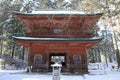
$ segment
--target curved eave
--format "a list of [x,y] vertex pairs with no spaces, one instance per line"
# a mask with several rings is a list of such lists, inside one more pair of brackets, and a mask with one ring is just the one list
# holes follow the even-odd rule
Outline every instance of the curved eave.
[[100,41],[102,40],[102,37],[98,37],[88,38],[41,38],[27,37],[17,37],[13,36],[13,37],[15,40],[26,41],[34,42],[35,41],[42,42],[46,41],[47,42],[87,42]]
[[20,15],[31,16],[35,16],[48,15],[74,15],[78,16],[76,15],[81,16],[102,16],[103,13],[87,14],[83,13],[82,13],[78,11],[77,12],[75,11],[70,11],[62,12],[58,11],[60,12],[56,11],[52,12],[46,11],[47,12],[39,11],[39,13],[35,12],[37,13],[26,13],[18,12],[14,11],[13,13],[16,15]]

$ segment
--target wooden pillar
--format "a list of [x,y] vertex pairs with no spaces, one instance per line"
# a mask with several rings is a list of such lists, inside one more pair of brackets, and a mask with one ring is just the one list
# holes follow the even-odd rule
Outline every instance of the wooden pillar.
[[85,47],[86,51],[85,49],[86,53],[86,63],[87,73],[88,71],[88,64],[89,66],[88,57],[88,52],[90,48],[91,44],[89,44],[85,45]]
[[66,68],[69,69],[70,65],[70,55],[69,57],[70,51],[70,47],[69,43],[66,43],[66,48],[67,46],[66,50],[67,48],[66,53],[66,57],[67,61],[66,62]]
[[29,50],[28,55],[28,65],[27,63],[28,69],[27,67],[27,72],[31,73],[31,64],[32,66],[31,61],[31,51],[32,53],[31,42],[29,45],[28,52]]
[[46,50],[45,48],[46,52],[45,50],[46,54],[46,64],[45,62],[46,66],[48,72],[49,68],[49,43],[46,43]]
[[45,62],[46,60],[45,64],[46,70],[46,72],[49,71],[49,52],[47,48],[45,52],[46,52]]
[[86,70],[88,73],[88,50],[86,46],[85,47],[85,62]]

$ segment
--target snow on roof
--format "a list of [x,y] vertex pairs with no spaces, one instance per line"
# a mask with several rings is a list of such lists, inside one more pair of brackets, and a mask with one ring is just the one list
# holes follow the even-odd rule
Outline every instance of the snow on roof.
[[59,11],[58,9],[58,11],[54,10],[48,10],[46,11],[32,11],[32,14],[85,14],[85,13],[81,11],[77,11],[71,10],[72,11],[69,10],[65,10],[67,11],[63,10]]
[[14,39],[18,40],[31,41],[81,41],[79,42],[84,41],[97,41],[102,40],[102,37],[98,37],[88,38],[42,38],[28,37],[17,37],[13,36]]
[[92,13],[94,14],[89,13],[85,13],[78,10],[40,10],[38,11],[33,11],[30,13],[25,13],[14,11],[13,13],[16,15],[25,15],[29,16],[34,15],[78,15],[81,16],[79,15],[84,16],[93,16],[97,15],[102,16],[103,13]]

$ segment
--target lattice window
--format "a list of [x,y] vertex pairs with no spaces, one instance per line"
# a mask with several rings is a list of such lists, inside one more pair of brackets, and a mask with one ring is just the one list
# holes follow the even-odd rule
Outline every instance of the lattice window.
[[42,62],[42,56],[40,54],[36,54],[34,57],[34,63],[35,65],[43,63]]
[[73,63],[76,64],[80,64],[81,62],[81,56],[79,55],[74,55],[73,58]]

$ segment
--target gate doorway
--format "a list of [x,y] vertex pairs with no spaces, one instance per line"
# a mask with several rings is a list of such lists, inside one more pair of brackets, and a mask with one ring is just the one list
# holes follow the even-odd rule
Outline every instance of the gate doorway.
[[55,63],[60,63],[62,66],[62,68],[66,68],[66,54],[64,53],[50,53],[49,56],[49,70],[52,71],[52,69],[51,65]]

